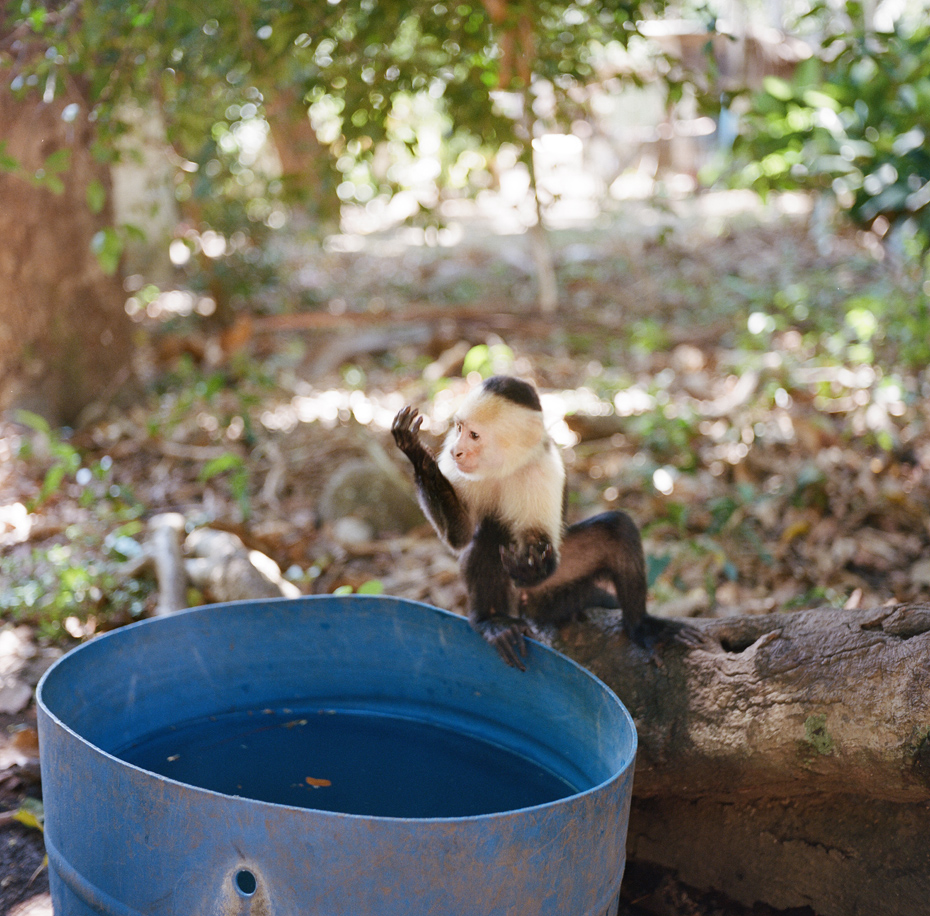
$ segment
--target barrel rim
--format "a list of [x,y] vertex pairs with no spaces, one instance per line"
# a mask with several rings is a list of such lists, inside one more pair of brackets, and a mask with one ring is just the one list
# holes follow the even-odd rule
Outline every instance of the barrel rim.
[[49,723],[69,734],[92,752],[120,767],[126,767],[141,775],[155,785],[168,784],[199,795],[257,806],[261,809],[286,810],[342,819],[349,818],[360,821],[399,824],[441,824],[479,822],[484,823],[573,804],[582,804],[588,796],[603,793],[632,775],[638,748],[638,735],[632,715],[614,691],[596,675],[563,653],[536,640],[529,640],[536,649],[550,654],[596,684],[618,709],[631,737],[629,755],[610,777],[591,787],[539,805],[473,815],[445,817],[403,817],[357,814],[269,802],[244,796],[231,795],[173,779],[135,765],[96,745],[67,724],[48,707],[43,696],[46,682],[77,653],[104,640],[119,639],[128,631],[157,624],[161,621],[243,606],[272,606],[282,604],[329,602],[348,604],[384,602],[411,606],[457,621],[468,628],[468,621],[459,615],[423,602],[386,595],[360,596],[309,595],[292,598],[245,599],[207,604],[181,610],[167,617],[148,618],[105,633],[75,647],[53,663],[42,676],[36,688],[36,702],[40,720],[45,717]]

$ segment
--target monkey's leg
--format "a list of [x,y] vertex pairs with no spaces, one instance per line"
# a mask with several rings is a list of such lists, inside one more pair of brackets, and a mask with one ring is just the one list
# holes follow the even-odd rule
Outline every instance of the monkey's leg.
[[[533,619],[555,624],[563,623],[590,607],[622,607],[625,629],[632,635],[646,614],[646,584],[645,563],[639,534],[633,521],[623,513],[611,512],[567,527],[562,539],[559,565],[549,577],[537,586],[525,589],[522,595]],[[608,582],[615,594],[608,593],[602,586]]]
[[623,612],[624,627],[632,639],[641,644],[645,634],[646,621],[651,619],[647,613],[647,579],[645,558],[640,535],[636,525],[627,513],[616,511],[601,514],[590,520],[591,528],[602,532],[610,548],[609,563],[609,574],[618,601]]
[[509,541],[509,534],[499,523],[485,518],[479,525],[472,540],[461,556],[461,567],[468,592],[469,606],[469,619],[474,629],[488,642],[495,647],[508,665],[526,670],[521,658],[526,656],[525,636],[529,634],[529,626],[525,620],[512,614],[514,598],[513,587],[501,561],[501,547]]
[[624,628],[633,641],[647,649],[675,640],[690,646],[703,644],[704,637],[697,629],[679,621],[654,617],[646,612],[647,582],[645,559],[640,536],[635,522],[624,512],[612,511],[594,517],[576,526],[574,549],[593,551],[592,540],[604,544],[603,569],[608,575],[623,613]]
[[[640,536],[634,521],[625,513],[613,510],[568,527],[563,537],[559,568],[537,587],[525,589],[522,595],[528,617],[543,623],[560,624],[592,607],[618,607],[622,610],[624,628],[632,640],[643,647],[650,648],[674,638],[689,645],[698,645],[704,640],[699,631],[680,622],[652,617],[646,610],[647,584],[645,560]],[[608,582],[613,590],[612,596],[600,586]]]

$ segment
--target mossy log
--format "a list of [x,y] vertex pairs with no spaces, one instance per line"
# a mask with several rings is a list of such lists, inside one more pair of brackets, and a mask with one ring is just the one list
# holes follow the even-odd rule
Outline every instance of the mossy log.
[[745,904],[760,902],[779,908],[807,907],[818,916],[912,916],[930,909],[930,605],[909,605],[850,611],[830,608],[798,612],[690,621],[706,638],[701,648],[672,644],[649,653],[627,640],[616,612],[598,612],[561,630],[554,644],[612,686],[634,716],[639,738],[629,843],[630,858],[677,871],[679,879],[699,889],[716,889]]

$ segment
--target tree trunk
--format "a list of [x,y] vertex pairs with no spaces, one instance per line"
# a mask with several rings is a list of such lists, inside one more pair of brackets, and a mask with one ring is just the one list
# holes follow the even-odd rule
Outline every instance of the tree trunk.
[[657,651],[654,658],[625,638],[616,612],[603,612],[563,628],[555,645],[610,684],[634,716],[639,737],[629,844],[630,859],[675,870],[682,881],[699,889],[720,891],[748,906],[760,901],[777,908],[809,907],[819,916],[916,916],[930,907],[930,615],[930,605],[850,611],[830,609],[691,622],[706,635],[706,646],[693,650],[676,644]]
[[[109,396],[128,379],[132,343],[131,324],[124,310],[125,296],[119,278],[105,275],[90,247],[94,234],[113,223],[109,204],[98,215],[91,212],[87,197],[88,188],[95,182],[109,194],[109,169],[92,156],[93,130],[87,118],[88,105],[75,93],[48,103],[33,95],[19,101],[7,90],[11,74],[0,71],[0,141],[5,142],[5,153],[17,160],[22,171],[0,173],[0,409],[23,407],[42,414],[55,424],[75,424],[83,409],[98,398]],[[65,187],[60,194],[29,181],[51,154],[64,149],[70,150],[70,168],[60,176]],[[66,105],[77,104],[78,115],[68,122],[61,117]]]

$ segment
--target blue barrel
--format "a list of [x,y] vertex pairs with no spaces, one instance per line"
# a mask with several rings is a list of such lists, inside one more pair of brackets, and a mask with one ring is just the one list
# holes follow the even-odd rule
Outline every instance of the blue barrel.
[[628,712],[604,684],[561,654],[532,643],[525,673],[508,667],[459,617],[413,601],[352,596],[240,602],[203,607],[125,627],[76,648],[47,671],[38,688],[40,746],[51,890],[56,916],[445,916],[614,916],[624,863],[637,734]]

